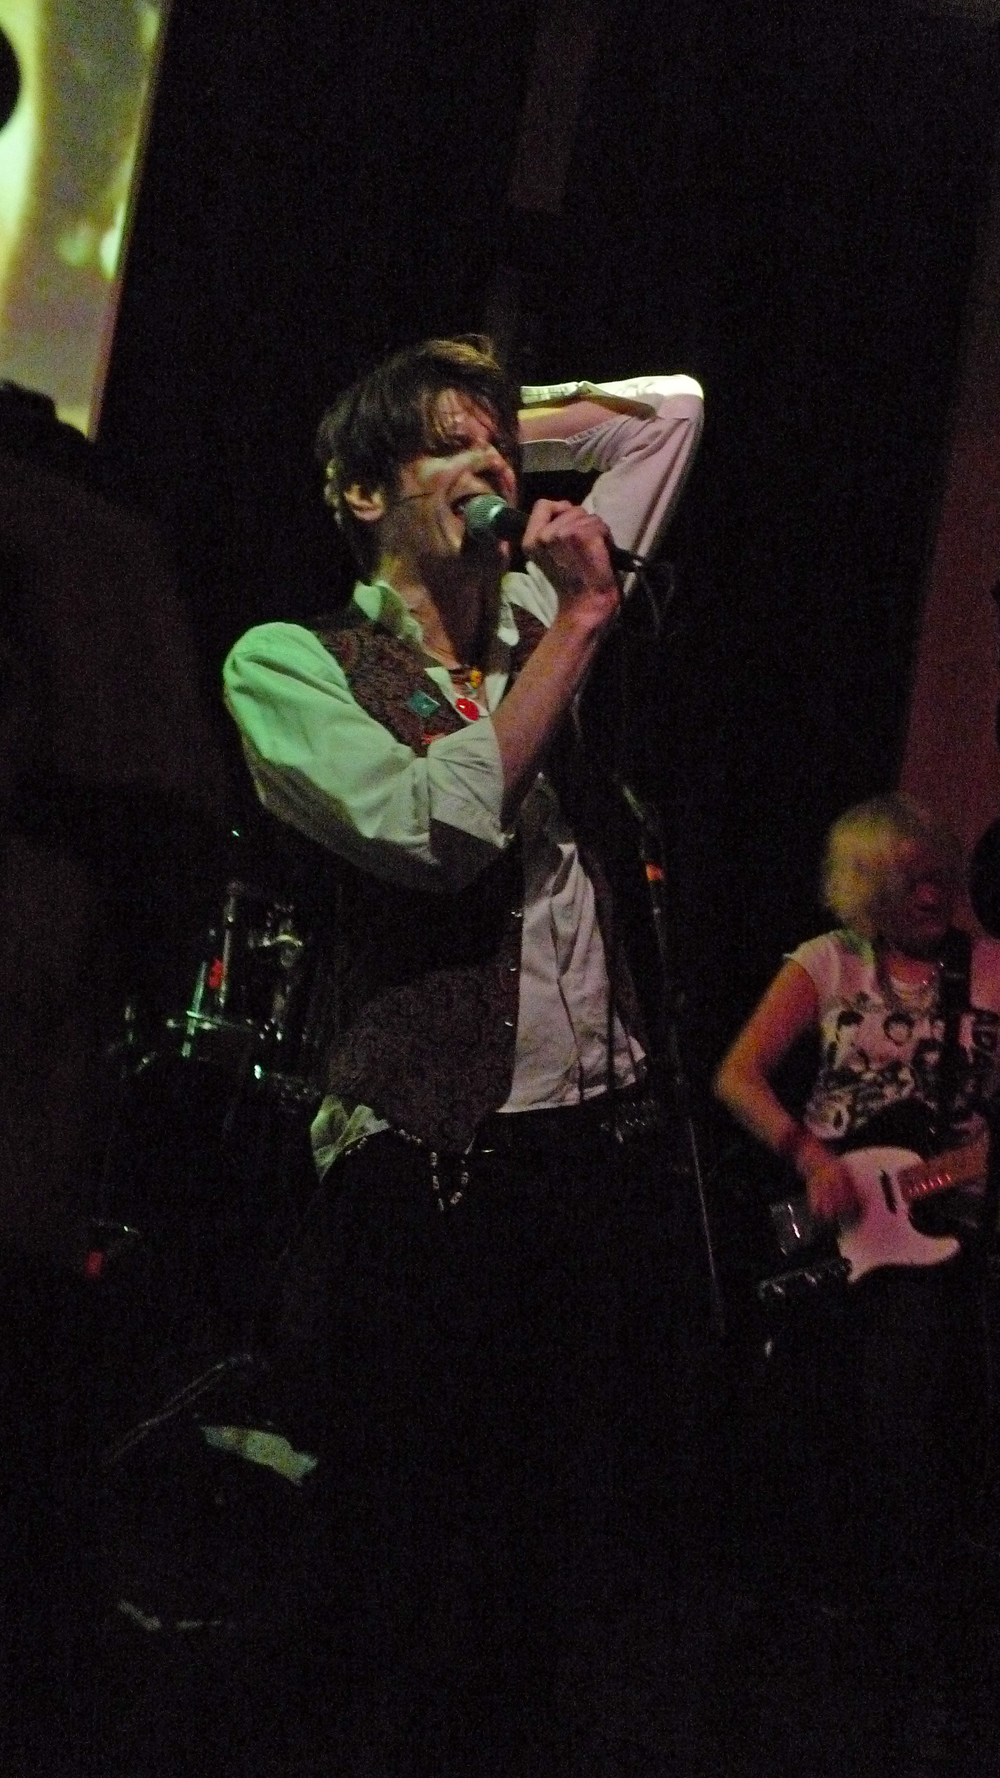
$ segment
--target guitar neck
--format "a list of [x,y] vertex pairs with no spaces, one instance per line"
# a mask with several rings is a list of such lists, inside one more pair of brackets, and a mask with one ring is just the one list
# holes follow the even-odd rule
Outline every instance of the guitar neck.
[[984,1137],[977,1141],[938,1155],[927,1161],[902,1169],[897,1176],[896,1183],[902,1201],[908,1205],[954,1187],[985,1181],[988,1159],[988,1139]]

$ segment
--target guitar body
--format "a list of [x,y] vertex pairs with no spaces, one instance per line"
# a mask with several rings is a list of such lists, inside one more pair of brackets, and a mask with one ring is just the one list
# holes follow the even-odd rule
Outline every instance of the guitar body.
[[[867,1146],[849,1148],[839,1156],[851,1175],[859,1204],[858,1214],[839,1223],[833,1231],[839,1251],[848,1266],[848,1283],[853,1283],[877,1268],[887,1266],[934,1266],[956,1256],[962,1243],[955,1235],[925,1233],[913,1223],[912,1210],[959,1186],[983,1189],[989,1165],[987,1135],[926,1160],[917,1144],[921,1136],[908,1107],[894,1108],[895,1122],[873,1120],[866,1128]],[[816,1221],[803,1195],[771,1205],[771,1219],[784,1256],[797,1256],[814,1245],[830,1227]],[[899,1121],[899,1110],[910,1113],[910,1123]],[[897,1138],[872,1143],[871,1135]]]
[[839,1225],[836,1234],[838,1248],[850,1267],[847,1281],[854,1283],[869,1272],[881,1266],[933,1266],[956,1256],[961,1245],[955,1236],[932,1236],[921,1233],[912,1223],[905,1181],[916,1172],[926,1172],[926,1165],[916,1151],[888,1146],[877,1146],[854,1151],[841,1157],[851,1176],[862,1208],[857,1218]]

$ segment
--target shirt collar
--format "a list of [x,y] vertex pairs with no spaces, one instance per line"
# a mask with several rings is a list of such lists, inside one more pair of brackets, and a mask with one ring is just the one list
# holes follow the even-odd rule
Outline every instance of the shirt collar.
[[379,624],[397,638],[408,640],[418,645],[422,645],[422,628],[398,593],[387,582],[377,581],[373,583],[357,582],[353,594],[353,600],[371,621]]
[[[380,624],[396,637],[422,646],[423,637],[421,626],[396,590],[383,580],[372,583],[358,582],[354,588],[353,600],[371,621]],[[513,577],[505,576],[501,588],[496,633],[497,639],[507,647],[514,647],[520,639],[513,606],[506,585]]]

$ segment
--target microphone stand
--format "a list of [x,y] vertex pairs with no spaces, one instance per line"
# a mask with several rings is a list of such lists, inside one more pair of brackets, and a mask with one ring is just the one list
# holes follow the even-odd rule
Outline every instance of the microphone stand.
[[693,1187],[707,1266],[711,1323],[721,1343],[726,1337],[726,1317],[709,1217],[704,1178],[692,1108],[690,1080],[683,1059],[678,1021],[684,998],[671,960],[665,888],[664,839],[660,813],[643,801],[619,775],[614,775],[615,785],[635,823],[659,966],[660,1016],[663,1050],[659,1070],[668,1105],[681,1129],[683,1141],[679,1172]]
[[[602,761],[598,751],[586,744],[581,705],[587,693],[578,695],[570,715],[577,742],[624,805],[636,826],[638,854],[646,886],[658,971],[658,1006],[661,1055],[653,1061],[654,1074],[662,1083],[667,1110],[681,1129],[683,1138],[677,1171],[692,1187],[706,1263],[710,1322],[720,1345],[726,1340],[727,1321],[708,1209],[704,1176],[693,1115],[691,1085],[683,1059],[680,1035],[680,1014],[684,997],[672,962],[666,894],[665,841],[660,813],[644,801],[625,780],[621,767],[626,755],[625,736],[637,729],[628,721],[626,679],[627,613],[637,609],[636,592],[643,591],[648,599],[649,641],[660,642],[664,614],[677,595],[674,565],[630,555],[630,573],[617,563],[623,603],[611,632],[617,644],[610,680],[610,760]],[[654,576],[666,579],[659,600],[651,581]],[[619,559],[628,552],[615,551]]]

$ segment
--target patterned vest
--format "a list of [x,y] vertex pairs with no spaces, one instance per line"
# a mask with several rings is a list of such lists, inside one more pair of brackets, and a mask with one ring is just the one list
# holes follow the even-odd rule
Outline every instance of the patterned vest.
[[[346,1102],[367,1104],[390,1123],[446,1152],[464,1152],[483,1117],[506,1101],[513,1076],[519,991],[523,890],[520,846],[515,842],[465,889],[449,894],[425,893],[385,883],[343,866],[340,897],[341,932],[334,935],[341,1002],[341,1034],[334,1044],[327,1071],[327,1089]],[[316,625],[313,632],[340,663],[356,702],[419,756],[432,740],[466,726],[407,644],[354,610],[333,627]],[[639,1031],[640,1019],[627,969],[616,970],[609,891],[591,850],[581,842],[581,855],[594,884],[599,918],[615,981],[615,1003],[629,1029]],[[510,664],[513,679],[544,633],[541,622],[518,610],[520,641]]]

